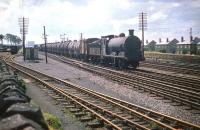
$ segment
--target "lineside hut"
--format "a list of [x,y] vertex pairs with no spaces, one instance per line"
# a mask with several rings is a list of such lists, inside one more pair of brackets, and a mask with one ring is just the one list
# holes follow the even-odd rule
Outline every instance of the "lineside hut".
[[38,55],[39,47],[36,45],[34,45],[34,41],[29,41],[25,48],[25,56],[26,60],[38,60],[39,59]]

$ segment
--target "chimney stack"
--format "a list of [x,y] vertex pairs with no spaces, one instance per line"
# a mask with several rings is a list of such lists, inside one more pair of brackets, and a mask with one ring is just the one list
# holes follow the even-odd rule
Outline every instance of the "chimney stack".
[[134,29],[129,29],[129,35],[132,36],[134,35]]
[[146,40],[146,44],[148,44],[148,40]]
[[160,37],[159,39],[159,43],[161,43],[162,42]]
[[190,42],[194,41],[193,40],[193,36],[190,36]]
[[169,42],[169,39],[167,37],[166,42]]
[[181,42],[184,42],[184,37],[182,35],[181,40]]

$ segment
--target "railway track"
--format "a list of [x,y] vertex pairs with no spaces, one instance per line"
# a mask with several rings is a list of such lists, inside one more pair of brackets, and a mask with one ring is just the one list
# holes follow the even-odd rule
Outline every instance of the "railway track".
[[197,64],[185,63],[178,61],[172,61],[164,60],[160,59],[162,60],[157,60],[147,59],[147,60],[143,62],[147,63],[160,64],[168,65],[169,66],[173,66],[185,68],[191,69],[191,68],[196,70],[200,70],[200,66]]
[[[195,109],[199,112],[196,113],[199,113],[200,107],[200,96],[199,85],[195,87],[191,88],[192,87],[177,84],[168,82],[169,81],[163,81],[146,77],[144,75],[137,75],[138,71],[134,74],[129,74],[118,71],[113,70],[92,65],[74,60],[63,57],[59,57],[54,55],[49,55],[53,58],[58,60],[59,59],[64,62],[83,69],[88,71],[105,77],[112,80],[116,81],[116,82],[125,84],[130,86],[134,89],[141,92],[147,92],[161,98],[163,100],[170,100],[172,103],[175,102],[177,103],[175,105],[183,106],[183,105],[188,107],[185,109],[191,110]],[[199,80],[195,80],[199,82],[200,82]],[[175,79],[174,82],[176,81]]]
[[96,128],[100,127],[104,129],[112,129],[123,130],[138,129],[149,130],[156,126],[156,127],[160,129],[175,130],[180,128],[186,130],[184,129],[196,130],[200,129],[200,126],[195,125],[163,114],[126,102],[118,99],[107,96],[71,83],[67,81],[49,76],[45,74],[31,69],[21,65],[9,59],[5,59],[7,64],[12,68],[27,76],[28,76],[35,80],[39,82],[44,86],[44,90],[55,99],[59,101],[64,107],[70,109],[70,111],[74,113],[81,121],[88,121],[87,126],[91,127]]
[[191,78],[187,77],[179,76],[176,75],[176,76],[168,74],[146,71],[139,69],[136,71],[128,70],[124,72],[127,72],[131,74],[133,74],[134,72],[134,74],[146,77],[157,80],[159,80],[159,81],[169,85],[176,86],[176,87],[186,89],[191,91],[198,92],[199,94],[200,90],[200,79],[198,78]]
[[157,69],[162,70],[175,72],[179,73],[192,75],[196,76],[200,76],[200,69],[199,65],[198,67],[196,66],[192,66],[188,67],[183,65],[174,65],[176,64],[171,65],[166,63],[162,63],[156,62],[158,63],[150,62],[143,62],[140,65],[141,67],[145,67]]

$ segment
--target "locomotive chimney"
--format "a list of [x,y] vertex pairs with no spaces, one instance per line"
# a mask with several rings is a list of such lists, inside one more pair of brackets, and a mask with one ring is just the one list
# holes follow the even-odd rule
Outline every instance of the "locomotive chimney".
[[184,42],[184,37],[182,35],[181,40],[181,42]]
[[132,36],[134,35],[134,29],[129,29],[129,35]]
[[161,43],[161,38],[159,38],[159,43]]

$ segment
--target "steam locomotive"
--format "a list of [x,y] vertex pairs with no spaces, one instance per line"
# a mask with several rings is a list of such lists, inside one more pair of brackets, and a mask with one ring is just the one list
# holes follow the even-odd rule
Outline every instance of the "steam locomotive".
[[[122,32],[119,36],[113,35],[102,36],[101,38],[90,38],[78,41],[77,40],[71,41],[71,40],[64,42],[47,43],[47,52],[50,53],[61,55],[88,61],[94,63],[106,65],[110,65],[121,68],[128,68],[126,67],[137,68],[139,65],[139,61],[143,60],[142,59],[141,54],[141,43],[140,39],[136,36],[134,36],[134,30],[129,30],[129,36],[124,36],[126,35]],[[45,46],[43,43],[40,47],[41,51],[45,51]]]

